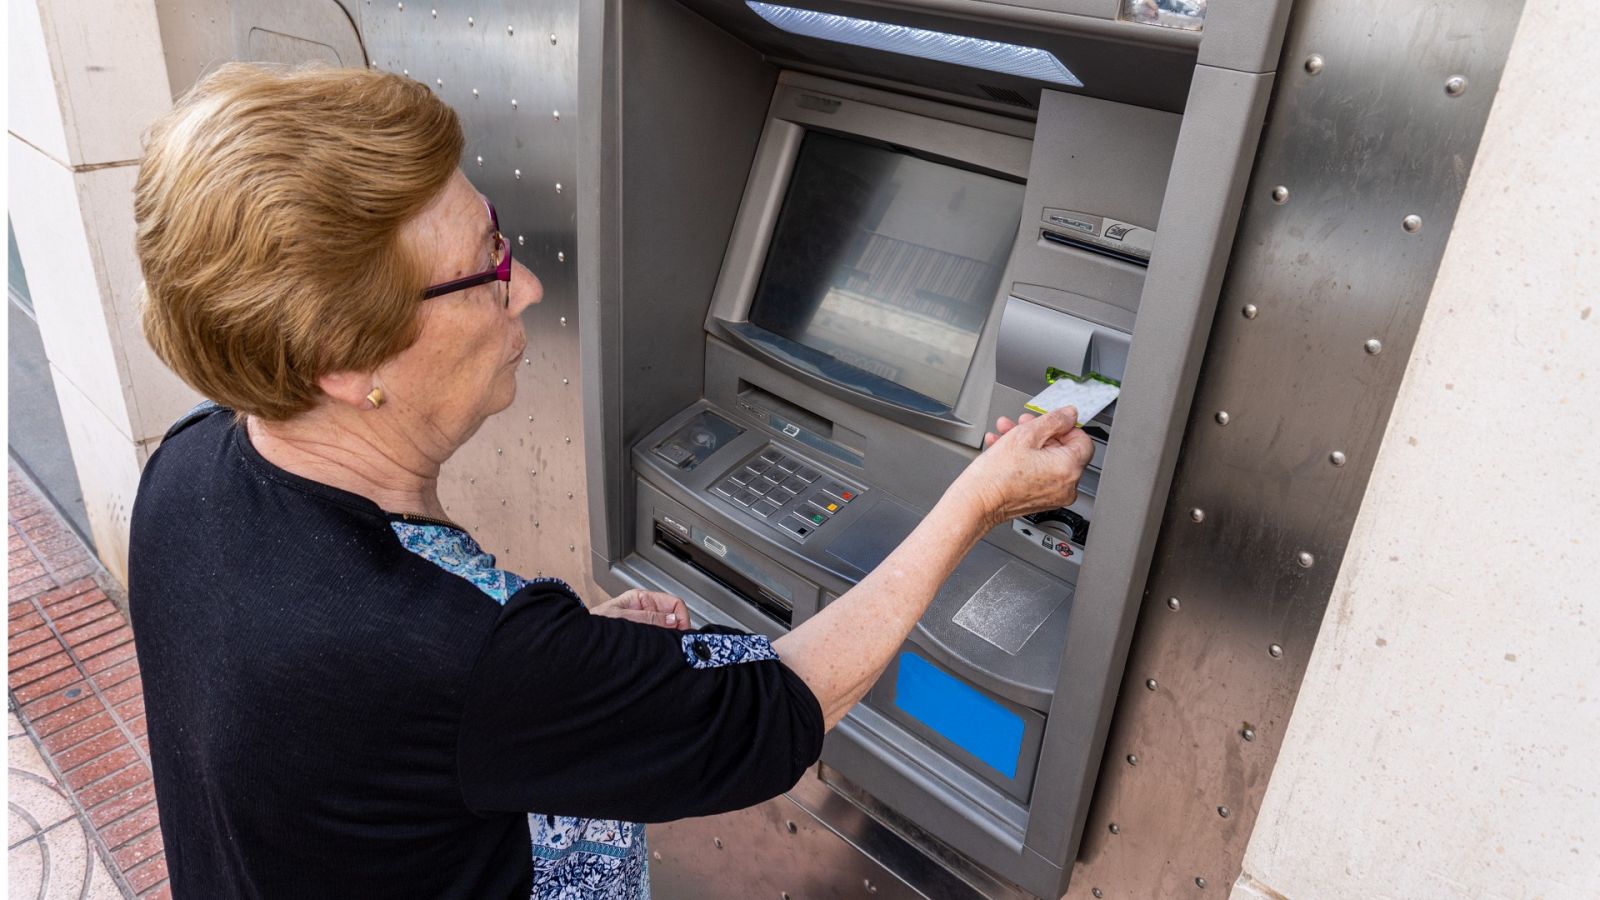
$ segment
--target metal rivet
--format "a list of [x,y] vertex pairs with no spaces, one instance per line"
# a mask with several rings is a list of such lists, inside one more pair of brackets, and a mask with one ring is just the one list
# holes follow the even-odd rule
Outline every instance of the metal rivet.
[[525,246],[525,237],[522,235],[518,235],[517,240],[518,246]]
[[557,256],[558,262],[565,262],[565,256],[564,251],[558,251]]
[[1279,185],[1273,188],[1271,192],[1272,200],[1277,204],[1281,205],[1287,202],[1289,195],[1289,191],[1286,186]]
[[404,2],[397,2],[397,10],[404,11]]
[[525,357],[524,360],[524,364],[527,365],[531,365],[531,358]]
[[567,378],[562,378],[562,384],[564,385],[568,385],[569,383],[569,379]]
[[1120,826],[1116,823],[1111,823],[1108,825],[1108,829],[1111,834],[1120,834]]
[[791,900],[790,893],[786,892],[780,892],[780,900]]
[[537,476],[538,473],[536,469],[530,469],[530,476]]
[[1148,690],[1153,691],[1157,690],[1158,686],[1158,681],[1152,678],[1145,681],[1145,685]]
[[567,493],[567,497],[570,501],[570,499],[574,499],[574,494],[573,492],[569,492]]
[[476,479],[474,478],[470,478],[469,480],[469,484],[474,484],[476,483]]
[[1257,317],[1258,313],[1258,307],[1254,304],[1245,304],[1241,311],[1243,316],[1247,319],[1253,319]]
[[402,73],[405,76],[409,76],[409,70],[403,68]]
[[567,319],[565,316],[561,316],[559,321],[562,326],[567,326]]
[[1306,551],[1300,551],[1297,555],[1297,563],[1303,568],[1310,568],[1315,564],[1315,559],[1313,555]]
[[655,861],[661,861],[662,857],[660,851],[654,851],[652,855]]
[[514,27],[511,25],[507,25],[506,30],[508,35],[514,34]]
[[478,98],[480,95],[478,89],[472,87],[471,94],[473,98]]
[[505,506],[507,505],[507,500],[505,499],[501,499],[500,504],[500,505]]
[[1445,92],[1450,96],[1455,97],[1463,94],[1467,86],[1467,79],[1462,76],[1452,76],[1445,82]]
[[510,104],[513,109],[516,109],[520,106],[517,100],[513,98],[510,102]]
[[714,837],[713,842],[714,846],[718,849],[723,849],[723,843],[719,837]]
[[1214,418],[1218,425],[1225,426],[1231,421],[1230,415],[1225,411],[1219,411],[1215,414]]
[[496,455],[502,455],[504,450],[500,448],[496,448],[495,453],[496,451]]
[[575,545],[573,544],[569,544],[569,552],[575,552]]
[[480,155],[476,157],[476,164],[480,167],[482,167],[484,163],[484,158]]
[[1253,742],[1257,734],[1253,728],[1247,726],[1242,729],[1241,735],[1246,742]]
[[1181,608],[1181,602],[1179,598],[1174,596],[1167,599],[1167,605],[1170,610],[1177,611]]
[[1319,54],[1312,54],[1304,61],[1304,68],[1306,72],[1312,75],[1318,74],[1323,70],[1325,62],[1323,57]]
[[864,879],[863,884],[866,891],[870,894],[876,894],[878,890],[877,886],[869,879]]
[[534,520],[533,523],[533,527],[537,529],[538,528],[540,527],[540,523],[538,520]]
[[557,44],[558,39],[556,33],[551,33],[549,36],[549,42],[553,45]]
[[1382,342],[1375,338],[1365,341],[1363,347],[1366,353],[1370,355],[1377,355],[1382,352],[1383,348]]
[[431,17],[436,19],[438,15],[436,8],[430,10],[431,14]]
[[1097,887],[1093,887],[1091,890],[1092,896],[1096,898],[1103,898],[1103,893],[1101,889]]
[[518,169],[514,169],[514,177],[519,180],[522,176],[520,168],[516,168]]
[[1207,887],[1207,882],[1205,878],[1196,876],[1195,883],[1197,887],[1203,889]]
[[555,109],[553,112],[553,118],[559,121],[561,116],[560,111]]
[[563,189],[562,183],[557,182],[554,186],[556,193],[562,193]]
[[1416,214],[1409,214],[1402,220],[1402,226],[1403,230],[1409,233],[1415,233],[1419,231],[1422,225],[1422,220],[1420,216]]
[[566,436],[564,440],[566,444],[571,444],[571,440],[570,436]]
[[1217,812],[1220,817],[1227,818],[1231,815],[1231,810],[1225,805],[1217,806]]
[[469,27],[473,27],[475,24],[474,18],[470,16],[468,18],[468,23]]
[[1202,523],[1205,519],[1205,513],[1203,509],[1197,508],[1192,508],[1189,515],[1192,521],[1196,523]]
[[1273,643],[1268,648],[1269,655],[1274,658],[1282,658],[1284,651],[1280,644]]
[[1128,754],[1125,758],[1126,762],[1131,766],[1137,766],[1140,758],[1135,754]]
[[1336,467],[1340,467],[1345,465],[1347,461],[1346,454],[1342,451],[1334,450],[1329,455],[1329,462]]
[[798,830],[796,823],[794,821],[790,820],[786,822],[786,829],[791,834],[796,834]]
[[443,85],[442,79],[436,79],[436,84],[438,87],[442,87]]

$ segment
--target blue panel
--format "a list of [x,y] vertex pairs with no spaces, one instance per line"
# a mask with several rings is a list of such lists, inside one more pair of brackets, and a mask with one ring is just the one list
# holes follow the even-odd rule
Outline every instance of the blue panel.
[[899,656],[895,703],[897,707],[949,741],[1010,778],[1015,779],[1024,732],[1024,719],[969,685],[951,676],[915,654],[903,651]]

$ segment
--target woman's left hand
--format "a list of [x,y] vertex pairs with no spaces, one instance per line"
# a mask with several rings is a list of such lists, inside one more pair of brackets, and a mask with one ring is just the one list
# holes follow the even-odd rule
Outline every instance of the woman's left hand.
[[591,609],[591,614],[624,619],[680,631],[691,628],[688,608],[680,598],[661,592],[630,589],[622,594]]

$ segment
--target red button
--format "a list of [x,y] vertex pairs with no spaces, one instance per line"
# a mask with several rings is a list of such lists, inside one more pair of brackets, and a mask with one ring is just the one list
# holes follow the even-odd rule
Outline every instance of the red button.
[[854,499],[855,494],[853,492],[845,491],[841,493],[841,497],[844,501],[848,502]]

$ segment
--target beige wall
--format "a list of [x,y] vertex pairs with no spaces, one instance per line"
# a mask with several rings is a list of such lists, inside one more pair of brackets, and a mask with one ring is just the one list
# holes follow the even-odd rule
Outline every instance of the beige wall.
[[1600,895],[1600,782],[1594,757],[1600,746],[1600,188],[1600,109],[1568,77],[1600,65],[1592,34],[1580,27],[1593,8],[1572,0],[1529,0],[1375,471],[1249,847],[1235,898],[1591,898]]
[[15,0],[6,7],[10,34],[8,150],[9,208],[94,537],[104,563],[117,578],[125,580],[128,518],[142,462],[167,425],[198,399],[154,358],[136,322],[139,276],[133,249],[132,192],[143,129],[171,103],[153,0]]

